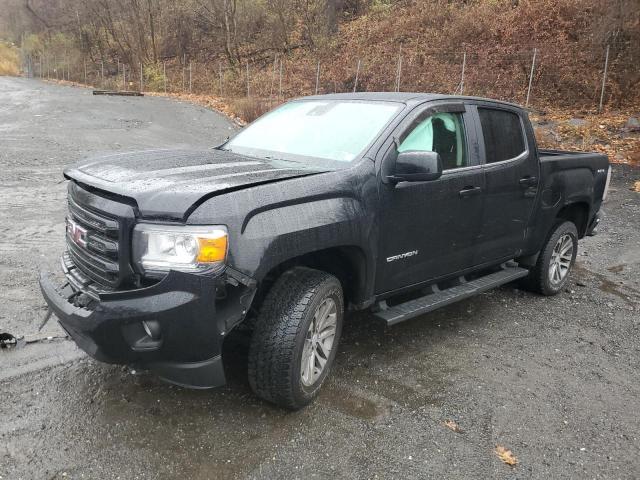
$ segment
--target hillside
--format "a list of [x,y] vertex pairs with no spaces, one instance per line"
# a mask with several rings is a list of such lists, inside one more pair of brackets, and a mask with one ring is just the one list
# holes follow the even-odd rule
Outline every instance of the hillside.
[[381,90],[454,91],[525,102],[532,72],[530,103],[535,106],[558,105],[592,109],[599,104],[607,48],[609,55],[603,104],[618,107],[637,101],[640,95],[640,9],[637,0],[448,0],[264,0],[185,0],[178,3],[167,0],[88,0],[80,3],[75,0],[0,0],[5,4],[0,19],[0,35],[21,45],[26,68],[34,74],[83,80],[120,83],[123,77],[138,84],[141,64],[146,88],[165,89],[165,70],[168,91],[208,92],[223,96],[291,97],[317,91]]
[[[178,3],[167,0],[54,0],[0,0],[0,36],[20,44],[23,69],[26,75],[88,84],[101,88],[134,89],[179,95],[223,110],[248,122],[284,99],[316,93],[386,90],[427,91],[485,96],[527,104],[541,119],[540,139],[547,147],[559,144],[601,150],[623,161],[636,161],[640,150],[634,125],[640,111],[640,11],[638,0],[407,0],[264,0],[185,0]],[[566,124],[575,116],[581,121]]]

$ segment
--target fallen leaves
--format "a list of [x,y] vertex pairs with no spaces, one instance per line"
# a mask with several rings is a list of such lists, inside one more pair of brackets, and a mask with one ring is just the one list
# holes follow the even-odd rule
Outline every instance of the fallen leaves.
[[183,93],[174,93],[148,92],[144,91],[145,95],[152,96],[165,96],[192,103],[221,112],[235,121],[240,125],[244,125],[246,122],[241,118],[233,110],[225,101],[222,97],[211,95]]
[[[622,112],[604,112],[600,114],[575,111],[569,109],[563,110],[550,108],[543,114],[532,114],[530,117],[534,123],[536,137],[541,148],[583,151],[595,151],[607,155],[612,163],[619,163],[636,165],[640,164],[640,136],[634,127],[628,127],[630,119],[637,118],[636,110],[632,109]],[[580,120],[579,124],[570,122]]]
[[455,421],[449,419],[444,421],[444,425],[452,431],[456,433],[463,433],[463,431],[461,428]]
[[[518,460],[512,451],[500,445],[496,445],[495,450],[496,455],[499,457],[501,461],[510,466],[514,467],[519,464]],[[462,429],[455,421],[451,419],[446,419],[443,423],[447,428],[456,433],[465,433]]]
[[516,466],[519,462],[511,450],[507,449],[503,446],[497,445],[495,451],[498,457],[506,464],[510,466]]
[[635,180],[632,190],[635,192],[639,192],[640,194],[640,180],[636,181]]

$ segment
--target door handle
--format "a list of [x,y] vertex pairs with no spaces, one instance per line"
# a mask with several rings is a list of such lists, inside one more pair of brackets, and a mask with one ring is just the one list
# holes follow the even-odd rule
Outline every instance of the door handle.
[[519,184],[524,187],[528,187],[535,186],[539,183],[537,177],[533,176],[525,176],[519,180]]
[[480,194],[482,190],[481,187],[476,186],[474,187],[468,186],[470,187],[465,187],[464,189],[459,192],[459,196],[462,198],[468,197]]

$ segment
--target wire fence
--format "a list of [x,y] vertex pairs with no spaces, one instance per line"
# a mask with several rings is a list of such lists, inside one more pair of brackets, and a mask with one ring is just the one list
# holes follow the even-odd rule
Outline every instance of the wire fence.
[[595,51],[558,52],[551,48],[531,46],[525,49],[510,51],[477,52],[462,50],[433,49],[405,53],[401,47],[384,55],[355,55],[348,59],[303,59],[277,54],[272,57],[230,66],[217,62],[200,62],[184,56],[152,64],[90,61],[79,56],[53,54],[43,51],[36,55],[23,55],[23,70],[27,76],[78,82],[104,90],[145,91],[205,94],[226,98],[253,98],[274,103],[293,97],[315,94],[366,91],[414,91],[486,96],[515,102],[531,107],[539,103],[565,105],[573,103],[601,111],[611,98],[624,96],[624,82],[619,79],[630,71],[638,70],[634,58],[625,59],[618,56],[612,61],[609,46],[602,52]]

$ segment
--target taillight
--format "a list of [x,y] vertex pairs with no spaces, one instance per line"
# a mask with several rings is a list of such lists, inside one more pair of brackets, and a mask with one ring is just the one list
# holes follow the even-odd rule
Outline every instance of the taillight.
[[611,165],[608,170],[605,186],[604,191],[602,198],[603,202],[606,200],[609,188],[611,177],[612,172]]

